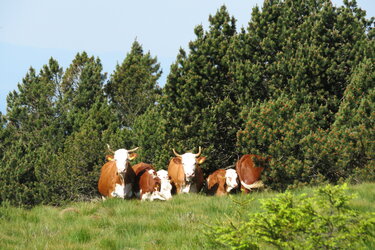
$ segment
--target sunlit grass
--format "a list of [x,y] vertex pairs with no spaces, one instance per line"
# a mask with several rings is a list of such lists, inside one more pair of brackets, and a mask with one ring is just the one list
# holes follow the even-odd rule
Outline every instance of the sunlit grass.
[[[197,194],[175,196],[172,200],[165,202],[143,202],[136,200],[128,200],[112,199],[104,201],[73,203],[64,207],[38,206],[29,210],[11,207],[5,204],[0,207],[0,249],[204,249],[206,240],[203,232],[205,225],[222,220],[226,217],[238,216],[238,212],[247,214],[261,211],[259,200],[276,196],[275,192],[255,192],[248,195],[239,194],[228,197],[214,197]],[[357,197],[350,203],[359,213],[367,212],[375,212],[375,183],[368,183],[356,186],[350,186],[350,193],[357,193]],[[247,203],[245,211],[238,211],[237,201]],[[312,188],[294,191],[298,193],[310,193]],[[252,201],[248,202],[250,197]]]

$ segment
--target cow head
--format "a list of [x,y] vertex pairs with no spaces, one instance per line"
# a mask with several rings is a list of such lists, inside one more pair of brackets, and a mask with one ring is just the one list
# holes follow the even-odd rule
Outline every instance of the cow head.
[[225,177],[227,188],[226,192],[230,192],[230,191],[238,186],[238,182],[237,180],[238,176],[236,171],[233,169],[227,169],[226,172]]
[[182,155],[178,154],[173,148],[173,151],[176,156],[181,163],[183,167],[186,181],[189,182],[195,177],[195,173],[196,167],[198,164],[202,164],[206,159],[206,157],[200,157],[201,151],[201,147],[199,147],[199,151],[197,154],[191,153],[186,153]]
[[138,147],[135,148],[130,150],[123,149],[119,149],[114,152],[111,150],[109,145],[107,143],[108,150],[109,150],[114,153],[113,159],[116,163],[116,165],[118,173],[121,173],[126,171],[128,164],[129,161],[134,159],[138,156],[136,153],[132,153],[138,149]]

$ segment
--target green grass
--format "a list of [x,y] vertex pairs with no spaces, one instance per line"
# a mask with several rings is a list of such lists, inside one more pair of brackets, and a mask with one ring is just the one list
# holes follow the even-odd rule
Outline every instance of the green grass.
[[[113,199],[104,201],[73,203],[65,207],[37,206],[30,210],[19,208],[10,207],[4,204],[0,207],[0,249],[202,249],[207,248],[205,235],[203,233],[206,224],[211,224],[219,220],[223,220],[225,216],[235,216],[236,206],[232,200],[239,202],[246,202],[251,196],[254,200],[248,204],[246,213],[258,212],[260,208],[260,199],[273,197],[277,194],[273,192],[255,192],[248,195],[237,194],[230,197],[213,197],[197,194],[174,196],[172,200],[165,202],[143,202],[136,200],[127,200]],[[359,194],[350,204],[357,210],[361,212],[375,212],[375,183],[367,183],[355,186],[350,186],[350,192]],[[296,191],[296,193],[312,193],[311,187]]]

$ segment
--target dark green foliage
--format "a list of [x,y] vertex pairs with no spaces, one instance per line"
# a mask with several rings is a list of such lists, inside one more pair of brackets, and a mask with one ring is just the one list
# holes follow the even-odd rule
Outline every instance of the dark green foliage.
[[346,185],[340,186],[328,186],[317,189],[313,196],[310,197],[305,194],[295,197],[290,193],[281,194],[275,199],[262,200],[262,211],[255,214],[248,214],[247,218],[238,221],[230,220],[218,225],[211,226],[207,232],[208,239],[215,246],[222,245],[235,249],[260,249],[272,247],[284,249],[339,249],[346,248],[353,249],[360,246],[363,241],[374,241],[373,231],[375,228],[375,221],[372,214],[360,214],[349,206],[349,202],[354,196],[346,193]]
[[334,173],[336,178],[350,178],[354,181],[358,182],[365,181],[374,181],[375,175],[374,149],[375,132],[374,128],[375,114],[375,87],[374,62],[371,58],[361,63],[352,76],[350,83],[345,91],[344,96],[339,109],[335,116],[335,121],[330,130],[311,133],[305,140],[309,148],[306,149],[306,157],[310,162],[310,167],[315,168],[324,165],[328,172]]
[[160,65],[157,61],[157,58],[152,58],[150,52],[145,54],[141,45],[136,40],[132,46],[131,51],[129,52],[121,65],[117,65],[115,70],[111,76],[110,80],[106,86],[106,91],[110,99],[110,100],[119,116],[123,126],[131,127],[136,117],[142,115],[150,106],[154,105],[160,93],[160,89],[157,84],[157,81],[161,74]]
[[144,162],[152,164],[158,169],[167,169],[167,165],[171,157],[171,151],[164,147],[166,141],[165,126],[166,121],[160,113],[160,105],[150,107],[144,114],[137,117],[138,118],[134,121],[132,133],[133,131],[134,145],[141,147],[136,151],[139,156],[136,160],[138,162]]
[[171,67],[171,71],[164,89],[166,94],[162,101],[163,109],[162,113],[166,120],[167,148],[171,151],[173,147],[179,152],[185,152],[191,150],[197,150],[198,146],[203,146],[203,155],[210,157],[203,168],[213,170],[231,164],[235,158],[235,134],[239,126],[237,116],[240,109],[236,104],[235,90],[232,85],[229,61],[227,55],[231,42],[236,33],[235,19],[229,16],[224,5],[215,15],[209,17],[210,26],[208,31],[204,31],[200,24],[195,29],[196,40],[189,43],[189,55],[181,49],[176,61]]
[[311,169],[306,165],[305,152],[305,147],[304,138],[309,135],[313,131],[318,130],[321,126],[322,121],[318,119],[319,115],[325,112],[327,107],[321,106],[319,112],[313,112],[308,104],[299,105],[297,101],[291,97],[283,95],[277,99],[256,105],[250,109],[243,111],[246,115],[245,120],[245,129],[239,131],[237,136],[238,140],[238,146],[244,154],[249,152],[262,155],[268,155],[272,157],[271,165],[263,173],[263,177],[267,185],[273,188],[284,189],[288,186],[294,184],[319,182],[325,179],[321,172],[325,172],[325,169]]
[[[243,153],[258,153],[272,156],[273,160],[264,175],[264,179],[271,187],[283,189],[295,185],[328,181],[335,183],[353,174],[352,169],[374,163],[370,161],[373,149],[367,147],[366,157],[360,150],[360,140],[371,140],[370,133],[356,138],[337,134],[339,129],[344,134],[343,123],[339,124],[334,120],[340,118],[340,113],[345,112],[340,105],[346,105],[343,100],[345,90],[351,81],[351,77],[356,66],[365,58],[374,56],[373,42],[370,40],[371,32],[366,33],[373,22],[365,19],[363,11],[358,8],[354,2],[346,2],[346,6],[338,8],[333,7],[330,1],[266,1],[262,10],[254,9],[247,33],[243,33],[236,42],[248,45],[235,51],[240,59],[236,71],[241,86],[248,81],[253,83],[256,90],[266,89],[263,92],[268,100],[263,101],[262,97],[251,88],[244,94],[245,106],[243,113],[245,127],[237,133],[238,140],[237,144]],[[357,141],[355,148],[351,146],[350,141]],[[367,117],[357,116],[359,122]],[[256,97],[260,102],[253,104]],[[371,106],[371,101],[367,101],[367,106]],[[373,84],[374,79],[367,80]]]

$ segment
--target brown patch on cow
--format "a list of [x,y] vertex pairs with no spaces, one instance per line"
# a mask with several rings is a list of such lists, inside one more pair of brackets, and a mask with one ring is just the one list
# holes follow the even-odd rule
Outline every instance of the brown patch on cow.
[[124,181],[122,176],[117,172],[117,168],[116,163],[115,161],[110,161],[106,163],[105,163],[102,168],[98,184],[98,190],[103,196],[108,197],[112,197],[111,193],[115,190],[115,188],[116,184],[123,185],[124,185]]
[[[134,193],[142,191],[140,195],[140,198],[142,198],[142,195],[146,193],[151,193],[155,191],[160,191],[161,181],[159,177],[157,177],[155,167],[150,164],[145,163],[141,162],[133,166],[132,168],[135,174],[135,180],[133,188],[134,189]],[[154,174],[150,174],[149,172],[150,170],[154,170]]]
[[217,195],[219,196],[224,195],[227,193],[226,190],[227,188],[225,174],[226,176],[226,170],[224,169],[219,169],[215,171],[207,178],[207,193],[210,195]]
[[[269,157],[265,157],[257,155],[249,154],[245,155],[243,155],[240,160],[237,161],[236,166],[236,171],[238,175],[240,181],[244,182],[245,184],[250,185],[260,180],[261,176],[261,174],[266,166],[267,166],[271,158]],[[249,192],[248,188],[247,190],[241,183],[241,190],[247,193]]]

